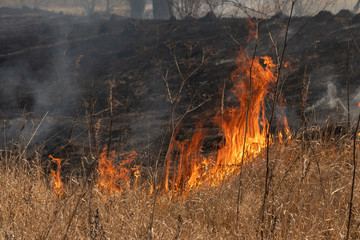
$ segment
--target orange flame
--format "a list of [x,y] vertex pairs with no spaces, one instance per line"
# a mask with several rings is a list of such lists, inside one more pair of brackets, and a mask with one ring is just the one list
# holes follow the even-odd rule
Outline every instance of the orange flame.
[[[103,193],[107,195],[111,195],[115,193],[121,193],[122,191],[127,185],[130,181],[131,173],[131,169],[130,165],[134,160],[137,156],[137,152],[133,152],[129,154],[122,154],[117,157],[114,150],[108,153],[107,148],[104,148],[103,152],[99,155],[99,166],[98,164],[99,177],[97,186],[99,190]],[[116,166],[114,161],[118,158],[123,160]]]
[[133,165],[135,166],[131,167],[131,169],[133,172],[133,174],[135,178],[135,185],[136,185],[141,175],[140,166],[141,165]]
[[[237,174],[243,158],[248,161],[258,155],[266,146],[266,135],[268,128],[268,121],[265,114],[265,98],[269,92],[270,87],[277,79],[276,72],[277,68],[270,57],[257,57],[250,59],[246,52],[240,52],[236,64],[237,68],[231,75],[234,87],[233,91],[239,102],[240,107],[226,109],[222,117],[219,112],[215,120],[215,124],[221,127],[224,140],[217,152],[208,157],[202,156],[201,151],[206,134],[201,129],[193,135],[190,141],[180,142],[175,141],[175,135],[170,146],[171,151],[166,160],[166,171],[164,189],[166,191],[171,190],[175,196],[182,194],[186,196],[189,192],[202,186],[211,186],[220,184],[226,177]],[[285,125],[284,132],[286,136],[290,136],[290,130],[285,115],[282,122]],[[248,116],[248,124],[246,127],[246,111],[248,104],[250,105]],[[245,131],[246,133],[245,152],[243,152]]]
[[[180,142],[176,140],[178,128],[172,137],[166,159],[166,172],[161,184],[150,184],[150,195],[155,190],[161,190],[168,193],[170,198],[174,196],[186,196],[192,191],[201,187],[218,185],[226,178],[238,173],[243,160],[247,163],[257,156],[266,146],[269,124],[265,112],[265,99],[271,87],[277,80],[277,66],[269,56],[250,58],[245,51],[240,51],[236,63],[236,68],[231,75],[234,87],[233,92],[239,103],[239,107],[226,108],[224,112],[218,113],[213,121],[216,126],[221,128],[223,139],[217,151],[205,157],[201,152],[206,136],[201,124],[197,124],[196,131],[190,140]],[[136,185],[141,174],[139,165],[133,165],[133,161],[137,156],[136,152],[126,154],[116,155],[114,151],[109,152],[106,147],[99,157],[99,178],[97,184],[98,189],[104,194],[110,195],[116,193],[121,193],[125,188],[130,186],[131,176],[134,176]],[[291,134],[285,114],[281,113],[281,124],[283,128],[278,134],[280,143],[284,141],[283,138],[290,139]],[[249,39],[256,38],[255,23],[249,21]],[[284,67],[289,67],[290,63],[284,63]],[[269,140],[273,143],[273,136],[269,136]],[[60,161],[57,168],[60,172]],[[117,166],[114,162],[120,162]],[[284,99],[280,98],[281,104]],[[248,105],[249,110],[247,115]]]
[[51,155],[48,155],[57,166],[57,171],[51,170],[50,176],[51,176],[53,184],[53,188],[54,192],[59,196],[57,197],[62,197],[63,194],[65,189],[64,190],[64,185],[62,181],[60,176],[61,168],[61,162],[64,160],[60,158],[55,158]]
[[247,42],[249,42],[252,38],[257,39],[257,31],[256,26],[257,28],[256,24],[258,24],[254,21],[249,20],[251,19],[247,19],[247,26],[246,26],[248,29],[249,34],[248,37]]

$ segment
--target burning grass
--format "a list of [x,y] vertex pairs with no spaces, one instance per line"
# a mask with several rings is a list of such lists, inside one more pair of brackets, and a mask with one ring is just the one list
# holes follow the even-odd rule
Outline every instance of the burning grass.
[[[270,57],[250,57],[243,50],[238,57],[235,70],[231,75],[234,87],[233,92],[239,106],[222,108],[210,122],[222,131],[219,135],[223,138],[219,146],[206,155],[201,152],[206,135],[199,125],[191,138],[182,142],[177,140],[178,125],[171,116],[172,132],[166,155],[161,169],[154,170],[135,164],[142,161],[141,154],[110,151],[111,138],[102,153],[94,151],[83,157],[93,162],[84,175],[76,177],[69,174],[64,184],[61,174],[63,159],[50,157],[57,167],[46,174],[41,165],[42,159],[27,159],[23,151],[18,155],[8,151],[2,155],[0,182],[4,193],[0,196],[0,236],[7,238],[42,239],[146,239],[255,239],[259,238],[296,239],[344,238],[347,230],[348,208],[353,172],[351,134],[336,136],[335,129],[321,131],[315,128],[301,132],[293,139],[285,116],[279,115],[277,138],[270,133],[275,107],[274,103],[270,122],[266,117],[265,101],[275,83],[276,90],[273,96],[277,97],[280,69],[289,65],[281,60],[276,65]],[[359,201],[356,196],[350,201],[353,205],[351,234],[353,238],[359,238],[360,217],[357,208]],[[174,109],[181,98],[181,86],[175,101],[168,87],[169,98]],[[112,86],[110,92],[110,134],[112,127]],[[179,67],[183,87],[190,77],[184,77]],[[305,108],[306,98],[304,93],[301,107]],[[304,128],[308,124],[304,116]],[[277,104],[282,105],[281,96]],[[360,189],[355,185],[355,192]]]
[[[149,184],[143,179],[142,183],[124,189],[121,194],[117,193],[104,197],[98,190],[97,185],[88,183],[84,188],[82,179],[70,179],[61,198],[51,189],[50,176],[44,173],[41,167],[36,164],[24,166],[39,159],[25,159],[16,165],[16,154],[10,159],[1,159],[0,185],[2,190],[0,197],[0,236],[6,239],[60,239],[66,234],[68,239],[143,239],[149,237],[149,227],[154,195],[149,195]],[[272,147],[272,152],[270,162],[272,166],[271,181],[266,217],[266,235],[278,239],[342,239],[346,234],[346,229],[352,173],[352,145],[349,136],[338,137],[324,132],[314,139],[305,141],[295,139]],[[185,200],[177,198],[170,199],[166,194],[160,196],[154,218],[153,234],[155,239],[239,239],[259,239],[260,229],[260,211],[264,189],[265,165],[265,157],[262,153],[245,166],[243,173],[243,183],[239,222],[236,226],[236,206],[238,183],[236,176],[225,179],[219,186],[205,188],[191,192]],[[355,193],[351,237],[355,239],[360,237],[359,225],[360,219],[358,208],[360,201]],[[354,193],[360,192],[360,186],[356,184]]]

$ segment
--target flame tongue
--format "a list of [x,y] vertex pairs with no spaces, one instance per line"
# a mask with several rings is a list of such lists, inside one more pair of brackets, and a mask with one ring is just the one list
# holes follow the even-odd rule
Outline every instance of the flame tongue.
[[[217,151],[207,157],[202,155],[201,151],[206,135],[201,124],[197,124],[195,133],[189,141],[179,142],[175,140],[177,132],[172,137],[166,160],[166,174],[161,185],[150,185],[150,194],[156,189],[168,192],[170,197],[182,195],[186,197],[192,190],[207,186],[219,185],[227,177],[238,173],[243,159],[246,163],[259,154],[266,146],[266,135],[269,128],[269,124],[265,114],[266,109],[264,101],[272,85],[277,79],[277,67],[269,56],[250,58],[245,51],[240,51],[236,64],[236,68],[231,75],[234,87],[233,92],[239,102],[239,107],[228,108],[222,113],[217,113],[213,123],[220,128],[224,140]],[[106,147],[99,157],[99,175],[97,186],[102,193],[108,195],[123,191],[125,187],[130,185],[132,173],[136,185],[140,174],[140,166],[131,166],[137,154],[135,153],[116,155],[114,151],[108,152]],[[51,175],[54,183],[54,190],[61,196],[64,189],[59,175],[61,159],[56,159],[50,156],[58,166],[58,172],[52,171]],[[290,131],[284,114],[281,124],[285,126],[283,132],[278,131],[279,141],[283,141],[283,135],[290,136]],[[251,30],[249,40],[257,37],[257,33]],[[121,158],[120,164],[115,164],[115,160]],[[273,136],[269,136],[271,142]],[[250,27],[255,25],[250,23]]]
[[[256,155],[266,146],[266,134],[268,127],[268,122],[265,115],[265,108],[264,101],[272,83],[276,81],[276,74],[275,76],[276,67],[273,63],[270,57],[265,57],[250,59],[246,53],[241,53],[236,62],[237,69],[232,73],[231,77],[234,84],[234,92],[239,101],[240,107],[228,109],[224,114],[224,120],[221,122],[226,145],[218,152],[217,162],[227,165],[239,165],[243,154],[244,137],[246,131],[246,145],[245,151],[247,159]],[[246,127],[246,111],[249,103],[248,122]],[[265,66],[266,67],[262,67],[261,60]],[[251,88],[250,85],[250,77],[251,79]],[[250,68],[252,69],[250,74]]]
[[64,185],[62,181],[60,176],[61,168],[61,162],[64,160],[60,158],[55,158],[51,155],[48,155],[57,166],[57,171],[51,170],[50,175],[52,179],[53,185],[53,189],[56,194],[60,197],[62,197],[63,194],[65,189],[64,190]]
[[[207,186],[219,185],[227,177],[238,173],[242,159],[246,162],[255,157],[266,147],[266,135],[269,127],[265,112],[265,106],[264,102],[271,86],[276,80],[276,66],[270,57],[257,57],[250,59],[246,52],[240,52],[236,64],[236,69],[231,75],[234,87],[233,92],[239,103],[239,107],[228,108],[222,113],[218,113],[214,120],[215,125],[221,128],[221,132],[224,140],[216,152],[207,157],[202,155],[201,151],[206,135],[202,128],[202,124],[195,125],[197,130],[190,140],[182,142],[175,141],[177,132],[173,137],[166,160],[166,171],[164,183],[155,187],[168,192],[170,197],[182,195],[186,197],[192,190]],[[130,185],[132,174],[136,185],[140,174],[140,166],[132,164],[137,156],[136,152],[125,154],[116,155],[114,150],[110,152],[105,148],[99,157],[99,163],[98,167],[99,175],[97,187],[103,194],[108,195],[121,192]],[[51,170],[54,186],[54,191],[60,196],[64,193],[64,188],[60,177],[61,163],[62,159],[52,158],[58,167],[58,172]],[[290,133],[285,114],[281,123],[285,126],[283,133],[288,137]],[[279,131],[279,140],[281,143],[283,132]],[[150,193],[152,193],[155,186],[151,186]],[[121,163],[115,164],[116,161]]]
[[[224,140],[225,140],[218,151],[207,158],[201,155],[200,151],[206,136],[202,130],[198,131],[189,142],[178,142],[174,141],[170,147],[172,151],[179,153],[168,157],[167,162],[167,172],[165,180],[165,190],[172,190],[176,196],[180,192],[186,195],[192,190],[200,187],[204,185],[217,185],[223,181],[226,177],[237,173],[244,155],[245,161],[257,156],[266,146],[266,135],[268,128],[268,121],[265,114],[265,106],[264,102],[271,86],[277,80],[276,71],[277,68],[270,57],[256,57],[251,60],[246,52],[240,52],[236,62],[236,68],[231,76],[234,87],[233,91],[237,98],[240,106],[235,108],[229,108],[222,114],[218,113],[214,123],[221,128]],[[287,125],[286,117],[284,117],[285,131],[286,136],[290,133],[289,129]],[[246,112],[249,103],[248,122],[246,127]],[[175,169],[172,175],[170,173],[171,166]],[[245,151],[243,153],[244,141],[245,140]],[[244,138],[246,131],[246,140]]]
[[[111,195],[117,192],[120,193],[126,186],[130,182],[131,174],[131,169],[130,165],[134,160],[137,156],[136,151],[129,154],[122,154],[118,156],[115,154],[115,150],[108,153],[107,148],[105,148],[99,157],[99,163],[98,167],[99,173],[99,177],[97,186],[100,191],[105,194]],[[139,175],[138,170],[139,166],[134,166],[133,170],[138,177]],[[123,160],[116,167],[115,162],[117,157]]]

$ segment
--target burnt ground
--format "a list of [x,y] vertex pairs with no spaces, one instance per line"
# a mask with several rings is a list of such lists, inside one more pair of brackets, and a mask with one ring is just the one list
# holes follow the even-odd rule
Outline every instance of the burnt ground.
[[[225,106],[236,104],[232,95],[230,74],[233,70],[238,50],[246,48],[251,56],[254,46],[254,40],[247,43],[248,29],[247,19],[218,19],[210,14],[200,19],[189,18],[167,21],[125,19],[118,16],[94,16],[93,18],[56,14],[38,10],[1,8],[0,13],[0,76],[1,142],[2,148],[30,143],[29,148],[35,145],[41,154],[55,153],[55,156],[64,157],[70,162],[78,162],[83,152],[89,151],[89,125],[93,126],[96,137],[92,139],[92,146],[104,147],[109,140],[110,112],[109,96],[112,88],[113,115],[111,129],[111,147],[120,151],[136,150],[150,162],[158,150],[166,130],[171,108],[163,76],[167,74],[170,90],[174,93],[180,87],[181,79],[174,63],[176,58],[184,78],[194,72],[186,82],[177,113],[182,114],[188,106],[196,106],[206,101],[201,107],[190,113],[183,120],[179,138],[185,139],[193,132],[196,120],[207,119],[205,125],[215,137],[217,132],[209,120],[220,109],[222,90],[225,81]],[[313,123],[323,123],[329,116],[335,121],[344,118],[346,102],[346,78],[349,77],[351,94],[350,99],[352,112],[355,118],[357,104],[360,100],[359,67],[360,52],[355,44],[360,41],[360,15],[353,15],[347,11],[342,11],[335,15],[324,11],[313,17],[296,17],[292,19],[288,44],[284,57],[285,61],[291,62],[291,68],[282,72],[282,92],[287,103],[286,112],[291,128],[295,131],[300,128],[299,98],[305,66],[307,70],[307,77],[311,79],[307,105],[307,114]],[[262,21],[260,25],[260,38],[257,56],[268,55],[276,59],[274,44],[282,51],[287,18],[279,16]],[[201,63],[203,55],[205,60],[198,70],[194,71]],[[268,38],[271,31],[274,43]],[[44,120],[36,131],[35,130],[44,116]],[[209,143],[218,138],[210,137]]]

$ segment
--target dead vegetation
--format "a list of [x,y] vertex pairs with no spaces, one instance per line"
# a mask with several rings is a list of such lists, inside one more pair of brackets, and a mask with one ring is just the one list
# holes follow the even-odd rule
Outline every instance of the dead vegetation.
[[[91,184],[84,188],[82,180],[74,177],[68,181],[65,193],[60,199],[51,189],[50,178],[39,165],[40,159],[18,159],[18,155],[7,152],[2,155],[0,184],[2,191],[0,198],[0,235],[6,239],[63,239],[65,234],[70,239],[148,239],[150,218],[154,196],[149,194],[149,185],[145,180],[137,186],[128,187],[123,193],[105,197]],[[314,137],[306,141],[299,137],[280,145],[273,145],[270,160],[274,167],[270,174],[271,181],[265,216],[264,237],[276,239],[342,239],[346,235],[349,199],[351,188],[353,165],[352,161],[353,147],[350,135],[336,136],[332,128],[321,131],[312,129],[307,131]],[[219,187],[204,188],[190,194],[188,198],[178,198],[170,200],[168,194],[158,195],[157,210],[154,216],[153,235],[155,239],[256,239],[260,237],[261,225],[260,216],[264,186],[266,155],[262,154],[247,163],[244,167],[242,179],[243,188],[238,225],[236,225],[237,177],[226,179]],[[358,211],[360,199],[354,194],[350,239],[359,239],[360,215]],[[359,191],[359,185],[355,184],[354,193]]]
[[[279,143],[271,135],[272,119],[275,112],[276,101],[280,94],[276,85],[271,119],[269,125],[264,124],[259,132],[266,133],[266,151],[259,151],[252,155],[245,151],[247,142],[248,115],[256,106],[252,102],[252,67],[244,66],[251,71],[249,76],[239,73],[235,76],[243,80],[249,77],[250,89],[250,101],[239,101],[247,104],[246,121],[240,121],[240,125],[246,122],[245,133],[241,132],[243,139],[242,152],[235,154],[238,161],[241,155],[241,172],[234,171],[215,184],[207,179],[193,189],[189,187],[186,194],[179,194],[186,186],[193,173],[189,169],[183,177],[175,168],[176,161],[191,165],[190,163],[170,156],[178,153],[172,147],[178,126],[186,114],[194,111],[208,100],[195,105],[191,102],[184,114],[176,117],[175,110],[182,97],[182,91],[186,83],[203,66],[205,59],[203,54],[199,66],[193,65],[194,70],[184,75],[181,66],[182,61],[176,57],[174,48],[169,49],[181,81],[179,90],[170,88],[168,70],[161,72],[171,106],[170,129],[170,141],[165,158],[159,153],[154,171],[150,166],[124,167],[125,182],[121,177],[114,179],[115,191],[107,190],[108,183],[100,180],[102,176],[109,173],[99,167],[113,164],[104,161],[116,155],[109,152],[114,140],[112,135],[115,100],[113,92],[116,88],[115,80],[108,81],[110,91],[108,101],[108,136],[107,145],[101,154],[99,135],[101,122],[96,120],[95,101],[93,94],[94,87],[92,81],[90,99],[85,101],[88,130],[89,150],[82,150],[81,160],[82,170],[75,174],[70,173],[66,176],[64,188],[56,182],[61,180],[60,171],[63,159],[53,158],[54,166],[43,166],[51,160],[44,159],[39,148],[29,149],[30,144],[39,127],[38,126],[24,148],[19,143],[2,150],[0,158],[0,186],[3,191],[0,197],[0,235],[6,239],[227,239],[359,239],[360,216],[357,208],[360,202],[355,193],[359,191],[356,165],[358,144],[358,123],[355,131],[349,127],[351,120],[323,129],[310,125],[306,113],[306,105],[310,82],[305,66],[300,97],[302,130]],[[215,164],[209,161],[204,168],[198,161],[194,165],[216,175]],[[279,80],[287,41],[285,36],[283,54],[277,66],[276,84]],[[248,120],[255,125],[260,125],[260,114]],[[231,111],[227,109],[228,119],[235,119],[236,108]],[[166,166],[166,177],[165,192],[161,187]],[[139,156],[138,162],[147,162],[145,154]],[[221,114],[224,119],[223,105],[225,86],[224,82]],[[346,131],[338,132],[338,126],[346,126]],[[212,158],[200,156],[201,163]],[[232,170],[238,166],[240,162],[233,162]],[[119,167],[127,164],[126,160],[118,163]],[[231,142],[225,139],[222,148]],[[219,161],[224,168],[231,166]],[[175,183],[175,176],[179,176],[179,183]],[[258,62],[259,70],[265,68]],[[134,153],[129,159],[129,163],[133,161]],[[255,53],[250,66],[256,60]],[[135,171],[142,169],[141,176]],[[170,159],[175,162],[170,168]],[[247,89],[245,83],[240,90]],[[169,161],[160,165],[158,161]],[[72,128],[68,137],[71,141]],[[266,117],[264,109],[260,111]],[[165,136],[162,145],[166,145]],[[239,177],[242,182],[239,189]],[[268,60],[267,67],[272,64]],[[201,147],[194,150],[200,152]]]

